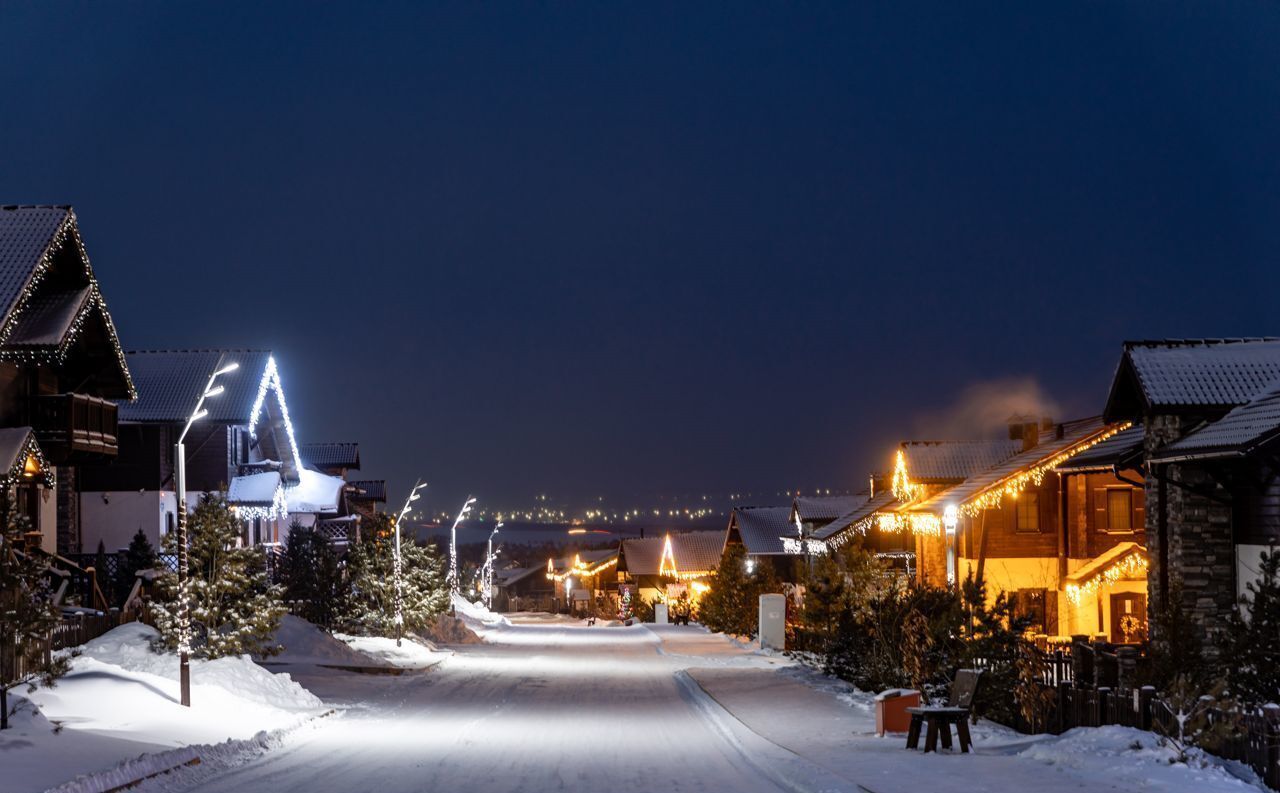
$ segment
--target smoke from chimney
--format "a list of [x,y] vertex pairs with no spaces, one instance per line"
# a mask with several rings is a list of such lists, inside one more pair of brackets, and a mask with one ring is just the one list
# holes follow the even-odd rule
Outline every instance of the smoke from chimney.
[[970,439],[1010,437],[1015,417],[1022,430],[1017,437],[1026,443],[1025,434],[1030,434],[1034,445],[1039,427],[1047,421],[1052,427],[1052,416],[1062,415],[1060,408],[1042,389],[1034,377],[1016,376],[977,382],[963,388],[949,407],[923,416],[915,422],[914,437],[920,439]]

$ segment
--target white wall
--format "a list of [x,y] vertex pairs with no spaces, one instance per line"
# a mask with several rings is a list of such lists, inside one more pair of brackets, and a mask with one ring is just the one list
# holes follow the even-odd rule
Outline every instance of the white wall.
[[45,487],[41,484],[38,488],[39,494],[39,501],[38,528],[41,533],[41,549],[48,553],[57,553],[57,507],[56,488]]
[[85,492],[80,494],[80,509],[82,545],[85,552],[96,552],[100,540],[108,553],[126,548],[140,527],[154,547],[159,548],[161,534],[166,524],[165,513],[176,511],[176,500],[173,492],[143,491],[113,491],[109,492]]

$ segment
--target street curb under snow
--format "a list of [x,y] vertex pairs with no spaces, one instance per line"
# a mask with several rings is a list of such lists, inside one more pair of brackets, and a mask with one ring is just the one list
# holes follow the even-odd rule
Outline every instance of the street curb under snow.
[[288,735],[321,719],[336,714],[333,708],[315,716],[303,719],[292,725],[269,731],[261,731],[248,739],[229,739],[219,744],[197,744],[154,753],[147,753],[121,763],[113,768],[82,775],[59,786],[47,789],[44,793],[116,793],[136,787],[151,779],[201,765],[219,768],[231,766],[259,756],[279,746]]

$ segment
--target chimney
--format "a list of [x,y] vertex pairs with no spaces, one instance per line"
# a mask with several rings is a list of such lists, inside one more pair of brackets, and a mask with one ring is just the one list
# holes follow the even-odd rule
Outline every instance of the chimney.
[[1034,420],[1024,423],[1022,438],[1022,451],[1028,451],[1038,445],[1039,436],[1038,425]]
[[1049,416],[1042,416],[1040,420],[1040,428],[1043,433],[1051,430],[1054,428],[1054,420]]
[[1024,421],[1023,417],[1015,413],[1007,419],[1009,436],[1009,440],[1019,440],[1023,439],[1024,431]]

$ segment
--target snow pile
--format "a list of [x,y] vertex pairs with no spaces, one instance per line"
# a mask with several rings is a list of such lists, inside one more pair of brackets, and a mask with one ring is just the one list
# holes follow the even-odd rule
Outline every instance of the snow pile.
[[437,650],[426,642],[410,636],[404,636],[401,646],[397,646],[395,639],[383,637],[367,637],[338,634],[336,638],[349,647],[350,651],[365,659],[363,665],[388,665],[401,668],[414,669],[421,669],[433,666],[451,655],[451,653]]
[[264,660],[270,663],[331,665],[338,666],[363,666],[375,664],[379,661],[355,649],[347,642],[329,634],[304,619],[291,615],[284,615],[279,628],[273,638],[275,643],[283,647],[283,652]]
[[482,643],[483,639],[471,628],[475,627],[483,630],[483,625],[473,620],[465,620],[445,613],[436,618],[436,623],[422,632],[433,642],[445,645],[454,645],[477,644]]
[[503,615],[492,611],[480,603],[473,603],[460,596],[454,596],[452,600],[454,611],[465,621],[478,623],[486,627],[510,626],[511,622]]

